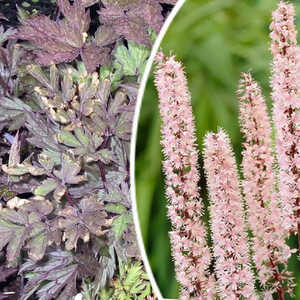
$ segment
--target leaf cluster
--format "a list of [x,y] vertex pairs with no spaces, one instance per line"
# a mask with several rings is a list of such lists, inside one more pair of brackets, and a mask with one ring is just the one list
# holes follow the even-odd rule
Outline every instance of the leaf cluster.
[[100,299],[105,300],[114,299],[127,300],[134,299],[138,300],[147,299],[154,299],[151,289],[150,283],[147,275],[143,270],[141,263],[132,261],[126,264],[121,261],[119,263],[119,276],[115,278],[111,281],[110,285],[105,288],[101,289],[97,292],[95,298],[95,288],[93,285],[86,282],[84,283],[83,288],[82,294],[84,298],[88,300],[95,299]]
[[[113,286],[119,291],[124,284],[131,295],[150,295],[149,287],[139,265],[126,265],[139,260],[129,198],[129,142],[138,86],[150,51],[149,27],[158,31],[163,21],[162,7],[159,1],[148,1],[116,2],[113,6],[109,1],[77,0],[71,3],[67,0],[57,0],[59,15],[56,21],[42,14],[33,16],[19,8],[19,20],[22,24],[16,29],[0,30],[0,234],[0,266],[3,271],[2,282],[14,274],[25,283],[24,288],[14,292],[21,299],[70,299],[77,294],[82,283],[89,282],[95,286],[97,291],[104,290],[114,293]],[[109,15],[118,7],[126,17],[130,16],[129,24],[137,15],[139,39],[132,39],[133,31],[121,32],[116,26],[118,20]],[[90,30],[90,6],[99,6],[100,25],[93,34]],[[147,12],[139,13],[141,3],[147,3]],[[128,276],[134,276],[134,281],[123,283]]]
[[[29,18],[23,17],[22,19],[23,23],[12,37],[28,41],[34,46],[31,52],[35,55],[35,59],[38,64],[47,66],[63,62],[71,62],[80,55],[88,72],[94,72],[99,65],[108,65],[111,60],[110,57],[119,42],[125,39],[133,42],[150,46],[151,42],[149,30],[153,30],[158,33],[164,21],[164,17],[162,14],[163,8],[160,2],[166,1],[150,0],[116,1],[103,0],[101,4],[96,1],[75,0],[72,6],[68,0],[57,0],[57,4],[62,17],[58,17],[55,21],[44,15],[40,14]],[[91,22],[89,7],[96,3],[99,5],[99,20],[101,24],[93,35],[89,30]],[[176,2],[172,0],[167,2]]]

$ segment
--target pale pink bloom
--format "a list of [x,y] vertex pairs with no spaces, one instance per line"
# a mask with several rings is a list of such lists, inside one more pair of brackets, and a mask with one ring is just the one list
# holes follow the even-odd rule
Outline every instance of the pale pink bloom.
[[283,299],[286,285],[289,286],[291,279],[284,274],[287,268],[288,259],[292,252],[285,242],[289,232],[284,226],[284,217],[281,212],[279,196],[276,190],[276,185],[273,168],[274,160],[272,152],[271,127],[266,105],[259,86],[252,78],[250,74],[243,73],[241,77],[239,88],[240,112],[240,118],[241,130],[245,137],[242,165],[244,178],[243,185],[243,190],[248,210],[248,223],[253,235],[252,242],[254,255],[253,258],[258,272],[258,276],[264,288],[265,298],[268,298],[269,292],[276,290],[275,285],[280,299]]
[[247,240],[247,236],[245,230],[242,197],[240,193],[239,181],[234,157],[230,145],[229,139],[227,135],[222,129],[217,134],[209,133],[205,136],[204,166],[207,177],[207,182],[211,204],[210,210],[211,214],[211,224],[214,256],[216,261],[215,268],[219,293],[222,299],[240,299],[244,297],[252,299],[256,299],[253,276],[250,267]]
[[155,83],[159,96],[159,106],[162,122],[161,132],[162,136],[161,142],[165,159],[163,164],[167,187],[166,194],[169,201],[168,212],[172,225],[172,230],[170,234],[172,253],[174,260],[177,280],[181,285],[181,299],[210,299],[215,292],[214,279],[209,273],[209,266],[211,262],[210,250],[206,242],[206,230],[202,218],[203,205],[199,196],[198,187],[199,176],[198,171],[196,141],[194,122],[191,105],[191,99],[183,69],[180,63],[176,61],[174,57],[166,57],[160,52],[156,58],[157,62],[155,74]]
[[272,41],[271,48],[273,56],[272,87],[272,96],[274,103],[273,119],[276,129],[276,138],[277,156],[279,167],[279,188],[283,211],[286,217],[285,224],[291,232],[298,233],[298,241],[300,241],[300,222],[296,219],[300,217],[299,203],[300,205],[300,134],[299,118],[300,110],[300,53],[298,45],[297,47],[296,31],[294,23],[294,6],[281,1],[278,6],[277,10],[273,13],[273,21],[270,27],[272,31],[271,36]]

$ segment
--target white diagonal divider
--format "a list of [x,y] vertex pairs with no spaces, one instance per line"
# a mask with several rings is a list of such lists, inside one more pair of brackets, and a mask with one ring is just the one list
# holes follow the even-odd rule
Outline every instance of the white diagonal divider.
[[138,244],[145,268],[147,273],[155,295],[160,300],[175,300],[173,299],[165,299],[163,298],[153,275],[145,249],[142,237],[138,215],[136,199],[135,176],[135,154],[138,124],[140,110],[141,108],[142,100],[146,85],[151,69],[153,61],[161,43],[161,42],[171,23],[186,0],[178,0],[177,4],[176,4],[167,18],[154,44],[143,75],[141,83],[139,89],[133,122],[131,142],[130,149],[130,176],[131,192],[131,196],[133,215]]

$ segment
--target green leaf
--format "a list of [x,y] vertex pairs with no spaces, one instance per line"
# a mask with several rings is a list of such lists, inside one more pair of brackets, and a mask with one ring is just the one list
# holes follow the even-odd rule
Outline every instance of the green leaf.
[[150,27],[149,26],[148,31],[151,43],[152,44],[154,44],[157,38],[157,33]]
[[127,212],[127,210],[125,206],[121,204],[116,204],[110,203],[112,204],[108,204],[105,206],[105,210],[112,213],[123,214]]
[[45,253],[48,241],[48,238],[46,232],[42,232],[36,236],[29,241],[28,246],[29,250],[28,254],[31,259],[35,261],[37,261],[43,258]]
[[[101,81],[102,88],[104,88],[104,92],[102,94],[106,95],[108,94],[109,96],[110,91],[114,91],[118,86],[123,74],[119,64],[112,66],[102,66],[100,69],[99,77]],[[107,97],[103,97],[104,99]]]
[[131,215],[127,214],[123,215],[120,215],[122,216],[115,218],[112,225],[112,229],[114,233],[117,240],[121,238],[122,234],[127,230],[128,224],[130,224],[132,223],[132,219]]
[[81,144],[74,136],[71,132],[67,131],[62,131],[56,135],[57,139],[58,142],[70,147],[80,147],[81,145]]
[[27,114],[25,113],[31,111],[31,108],[22,101],[20,99],[16,98],[15,97],[11,99],[3,96],[0,102],[0,122],[10,121],[9,126],[9,130],[17,130],[22,126],[23,126],[26,120]]
[[112,161],[114,161],[115,157],[114,158],[113,152],[107,149],[102,149],[97,152],[97,154],[98,154],[101,161],[105,164],[107,164],[111,162]]
[[18,259],[19,255],[20,257],[20,252],[23,245],[25,241],[27,236],[26,233],[26,229],[25,227],[17,226],[20,228],[17,228],[16,226],[11,235],[11,238],[8,244],[6,249],[7,251],[7,261],[9,262],[13,262]]
[[58,91],[59,89],[59,73],[57,67],[53,64],[52,66],[51,64],[50,71],[50,80],[51,86],[52,86],[54,90]]
[[[8,209],[3,209],[1,210],[0,211],[0,220],[2,220],[2,224],[4,227],[4,225],[8,228],[10,228],[11,225],[13,229],[17,225],[13,225],[12,223],[16,224],[23,225],[27,223],[27,217],[24,215],[14,210]],[[4,221],[8,222],[10,223],[3,223]]]
[[126,112],[121,115],[115,127],[116,127],[115,130],[117,136],[122,139],[126,140],[130,140],[131,134],[132,119],[132,114]]
[[[26,227],[24,225],[27,219],[23,215],[13,210],[3,209],[0,213],[0,233],[1,237],[0,242],[0,251],[7,243],[6,254],[7,262],[11,263],[16,261],[20,254],[21,249],[27,237]],[[15,223],[19,224],[21,225],[16,225]],[[15,216],[15,221],[14,219]]]
[[114,63],[114,67],[118,70],[122,70],[122,73],[126,76],[136,76],[140,75],[143,68],[150,53],[149,48],[143,45],[137,44],[129,40],[128,44],[128,48],[121,44],[117,47],[115,55],[116,60]]
[[44,169],[33,166],[27,163],[23,163],[12,167],[7,167],[6,165],[2,165],[2,170],[9,175],[18,176],[23,175],[29,173],[34,176],[38,176],[46,174]]
[[89,144],[89,136],[85,134],[82,128],[76,128],[74,131],[77,138],[84,146],[88,146]]
[[103,66],[100,68],[99,77],[101,81],[102,81],[109,78],[111,73],[112,73],[111,66]]
[[31,64],[33,65],[28,65],[26,68],[27,72],[31,75],[37,80],[44,86],[51,91],[55,91],[54,90],[52,87],[51,83],[49,79],[45,73],[39,65],[37,65]]
[[34,194],[40,196],[45,196],[51,192],[51,191],[55,190],[58,184],[56,180],[52,179],[48,179],[44,181],[43,182],[43,183],[34,190]]
[[48,170],[51,171],[55,165],[59,165],[61,160],[60,157],[60,153],[50,150],[43,150],[43,152],[38,155],[38,160],[41,165]]
[[151,286],[149,282],[145,284],[147,285],[146,286],[144,290],[141,294],[141,295],[138,296],[138,300],[142,300],[146,298],[151,295]]

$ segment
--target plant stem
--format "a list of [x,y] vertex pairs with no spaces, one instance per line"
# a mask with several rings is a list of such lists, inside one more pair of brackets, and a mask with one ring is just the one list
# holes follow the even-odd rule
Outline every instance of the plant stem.
[[[269,256],[269,259],[273,269],[274,277],[275,281],[276,281],[280,283],[280,281],[279,274],[277,270],[277,265],[276,267],[273,261],[271,256],[270,258]],[[284,300],[284,295],[283,290],[281,285],[279,285],[276,289],[278,294],[279,300]]]

